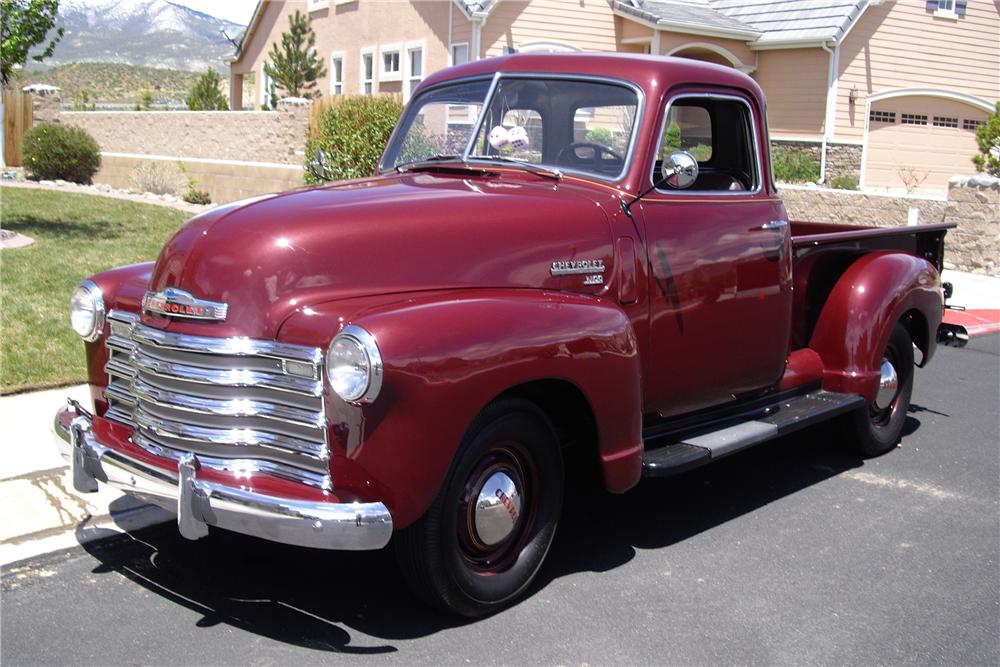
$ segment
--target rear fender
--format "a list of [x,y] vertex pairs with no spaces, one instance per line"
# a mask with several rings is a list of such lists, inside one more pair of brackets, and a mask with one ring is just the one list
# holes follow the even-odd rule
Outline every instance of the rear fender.
[[624,312],[613,303],[592,296],[554,292],[495,289],[430,294],[346,315],[343,302],[311,307],[308,321],[294,317],[283,327],[281,339],[302,336],[304,325],[328,329],[326,345],[340,327],[350,323],[364,327],[376,337],[385,368],[381,393],[372,404],[361,407],[346,404],[335,395],[328,395],[328,413],[335,437],[331,464],[335,488],[348,483],[359,493],[374,493],[390,507],[396,527],[404,527],[423,514],[440,488],[468,426],[484,407],[507,389],[538,380],[554,379],[571,383],[579,389],[591,407],[597,427],[597,441],[606,484],[610,491],[622,492],[639,481],[642,455],[640,365],[634,332]]
[[808,346],[819,354],[823,362],[823,388],[832,391],[861,394],[869,401],[874,400],[877,389],[883,352],[895,324],[901,321],[911,330],[911,337],[923,353],[922,365],[929,361],[936,348],[936,332],[942,318],[943,298],[938,270],[926,260],[909,254],[889,251],[868,254],[855,261],[843,274],[832,290],[824,305]]

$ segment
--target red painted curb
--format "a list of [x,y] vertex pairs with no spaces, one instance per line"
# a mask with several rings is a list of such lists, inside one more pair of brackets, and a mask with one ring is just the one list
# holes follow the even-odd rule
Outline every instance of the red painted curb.
[[947,323],[965,327],[970,336],[991,333],[1000,332],[1000,310],[994,309],[975,309],[966,311],[949,310],[945,311],[943,321]]

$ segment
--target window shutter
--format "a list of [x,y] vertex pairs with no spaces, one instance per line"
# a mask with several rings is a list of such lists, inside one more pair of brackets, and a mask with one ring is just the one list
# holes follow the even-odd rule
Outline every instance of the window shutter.
[[926,10],[932,12],[936,11],[938,8],[938,0],[926,0]]
[[957,15],[962,16],[966,15],[968,0],[956,0],[955,5],[955,10]]

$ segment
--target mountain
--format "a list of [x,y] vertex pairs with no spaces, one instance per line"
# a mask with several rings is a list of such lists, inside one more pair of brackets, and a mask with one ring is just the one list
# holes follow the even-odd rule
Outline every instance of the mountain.
[[27,69],[36,70],[77,62],[109,62],[201,72],[211,66],[221,73],[229,74],[223,59],[234,51],[233,46],[220,31],[235,39],[245,27],[165,0],[63,0],[60,4],[56,26],[64,27],[64,36],[55,48],[53,56],[39,63],[28,60]]
[[196,72],[138,66],[119,63],[81,62],[55,66],[44,71],[30,71],[23,80],[25,84],[41,83],[59,87],[64,105],[90,103],[120,105],[132,105],[139,101],[145,92],[152,93],[155,104],[181,106],[200,75]]

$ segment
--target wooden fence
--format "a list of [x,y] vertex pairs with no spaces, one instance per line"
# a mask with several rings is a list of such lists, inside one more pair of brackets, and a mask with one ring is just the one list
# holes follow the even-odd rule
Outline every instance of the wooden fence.
[[31,96],[18,89],[4,89],[2,93],[3,113],[2,123],[3,139],[3,152],[4,164],[8,166],[22,166],[21,146],[23,137],[32,126],[33,121],[32,104]]

